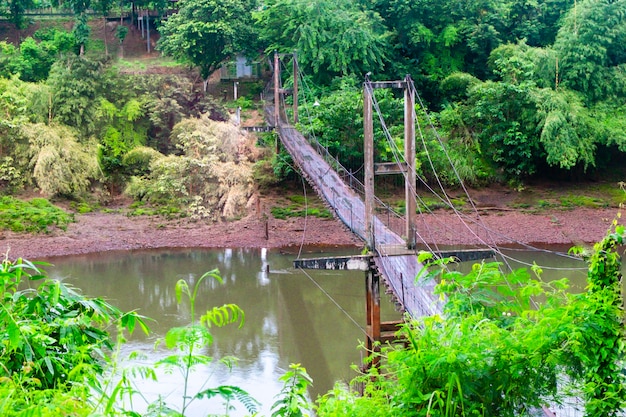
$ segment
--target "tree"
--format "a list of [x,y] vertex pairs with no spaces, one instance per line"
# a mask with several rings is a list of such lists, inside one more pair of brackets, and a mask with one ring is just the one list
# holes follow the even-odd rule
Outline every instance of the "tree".
[[106,79],[102,62],[89,60],[83,57],[75,57],[66,63],[58,62],[54,64],[47,82],[53,92],[52,103],[52,117],[61,123],[76,128],[85,135],[92,133],[95,127],[96,113],[98,103],[97,99],[102,93],[102,86]]
[[135,99],[131,99],[120,109],[106,99],[101,99],[98,119],[102,124],[100,132],[99,162],[110,183],[111,192],[115,192],[115,187],[121,183],[127,173],[123,164],[123,159],[128,152],[137,147],[145,144],[147,138],[148,122],[143,116],[146,109],[141,102]]
[[193,218],[227,219],[240,216],[253,193],[252,164],[239,150],[251,144],[233,124],[213,121],[205,117],[185,119],[176,125],[172,133],[173,141],[184,155],[178,156],[172,155],[152,160],[150,164],[150,172],[141,177],[132,179],[126,192],[137,199],[171,208],[182,208]]
[[578,3],[577,7],[569,11],[557,36],[554,47],[559,59],[560,74],[563,86],[583,93],[587,102],[592,102],[609,99],[618,100],[623,103],[623,98],[626,91],[626,78],[623,74],[626,63],[626,55],[623,50],[622,43],[626,38],[626,4],[621,1],[600,1],[586,0]]
[[29,140],[30,164],[33,174],[34,181],[41,191],[52,196],[56,195],[75,196],[87,190],[93,180],[97,179],[100,175],[100,169],[98,164],[96,143],[91,142],[79,143],[72,129],[62,126],[38,124],[23,125],[22,132]]
[[298,59],[302,67],[309,69],[316,75],[318,80],[327,83],[336,75],[347,75],[354,74],[362,76],[369,71],[376,73],[382,70],[387,61],[388,36],[380,16],[375,12],[367,10],[351,0],[316,0],[312,2],[304,0],[270,0],[256,15],[256,20],[262,27],[261,36],[267,44],[266,51],[277,51],[290,53],[296,49],[298,53]]
[[168,18],[159,29],[161,35],[157,47],[162,52],[190,65],[198,67],[201,75],[205,82],[205,91],[209,76],[220,66],[225,59],[234,54],[245,51],[254,46],[253,26],[251,12],[255,6],[254,0],[182,0],[178,3],[179,11]]
[[[357,81],[356,76],[336,78],[332,86],[333,90],[323,95],[319,100],[319,106],[313,106],[306,109],[311,115],[311,121],[300,126],[303,131],[316,137],[323,146],[347,168],[358,172],[363,162],[363,111],[362,88]],[[377,101],[386,123],[395,137],[402,137],[402,133],[397,130],[402,128],[402,104],[400,100],[394,98],[391,90],[381,89],[375,92]],[[387,161],[391,153],[390,147],[379,123],[374,123],[374,129],[375,152],[377,161]]]
[[[455,104],[447,103],[441,114],[450,138],[467,142],[478,141],[481,155],[501,167],[510,178],[522,178],[537,174],[542,169],[553,166],[560,170],[571,171],[576,168],[585,171],[596,166],[597,146],[611,141],[608,127],[594,119],[590,110],[585,106],[582,94],[558,86],[555,82],[555,53],[549,49],[530,47],[523,42],[499,46],[489,57],[489,68],[500,80],[482,82],[474,81],[464,89],[452,91]],[[441,85],[450,90],[460,78],[456,75],[448,78]],[[614,136],[613,143],[620,143],[623,135]]]
[[85,51],[85,46],[88,40],[91,30],[88,24],[87,10],[91,7],[91,0],[68,0],[71,6],[75,16],[76,21],[72,33],[73,33],[79,48],[78,54],[83,55]]
[[13,65],[12,72],[20,75],[20,78],[25,81],[35,82],[45,80],[48,76],[51,67],[57,57],[57,50],[55,44],[49,41],[39,42],[35,41],[32,37],[27,37],[20,45],[19,55],[13,61]]
[[26,21],[24,18],[25,11],[33,7],[37,4],[35,0],[6,0],[9,13],[10,20],[15,26],[18,31],[26,26]]

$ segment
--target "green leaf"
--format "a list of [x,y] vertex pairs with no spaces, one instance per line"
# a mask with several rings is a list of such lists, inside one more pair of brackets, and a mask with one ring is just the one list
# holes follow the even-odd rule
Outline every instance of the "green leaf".
[[10,320],[7,327],[7,331],[9,336],[10,350],[13,350],[20,346],[21,339],[21,333],[19,328],[16,323],[12,320]]

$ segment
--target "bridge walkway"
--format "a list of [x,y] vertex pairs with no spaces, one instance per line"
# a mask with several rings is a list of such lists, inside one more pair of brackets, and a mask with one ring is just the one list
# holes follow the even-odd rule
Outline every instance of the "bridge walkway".
[[[296,164],[300,167],[302,174],[318,194],[332,209],[337,217],[356,235],[365,241],[366,232],[365,217],[365,204],[359,195],[349,186],[342,179],[329,163],[315,149],[299,131],[285,122],[279,122],[275,128],[285,149],[289,152]],[[418,262],[416,254],[403,250],[396,254],[399,248],[404,248],[406,244],[403,238],[387,227],[376,215],[374,219],[375,252],[374,261],[378,272],[387,286],[391,290],[402,309],[414,317],[427,316],[440,312],[440,305],[433,293],[434,281],[415,283],[415,278],[424,266]]]

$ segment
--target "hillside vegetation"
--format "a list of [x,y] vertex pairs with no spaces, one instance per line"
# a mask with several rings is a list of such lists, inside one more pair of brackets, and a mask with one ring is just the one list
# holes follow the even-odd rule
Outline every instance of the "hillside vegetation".
[[[621,70],[626,59],[617,46],[625,35],[623,2],[570,1],[522,3],[501,0],[472,5],[455,1],[407,2],[380,0],[366,6],[350,0],[331,2],[317,0],[311,9],[304,2],[183,0],[170,10],[165,2],[65,2],[57,5],[30,0],[17,9],[5,2],[1,49],[0,191],[7,194],[34,187],[48,197],[61,196],[101,203],[124,192],[141,203],[159,206],[161,212],[184,216],[212,212],[211,218],[239,217],[254,189],[288,179],[294,174],[287,154],[272,156],[270,150],[253,150],[242,136],[234,162],[211,153],[222,129],[191,121],[205,114],[204,123],[229,122],[233,109],[241,106],[245,119],[255,108],[264,81],[240,83],[238,102],[232,104],[233,83],[219,83],[219,65],[239,53],[262,63],[265,51],[283,51],[283,85],[291,86],[290,53],[296,49],[301,73],[301,130],[315,137],[349,169],[358,174],[362,163],[361,80],[366,71],[375,79],[401,79],[408,73],[415,81],[420,105],[430,111],[429,119],[420,119],[421,147],[416,160],[421,182],[441,181],[445,186],[504,184],[519,190],[544,179],[609,180],[616,184],[623,174],[625,81]],[[402,101],[396,92],[379,90],[375,98],[389,130],[375,127],[376,160],[391,161],[402,140]],[[229,162],[249,173],[224,180],[212,179]],[[232,185],[237,191],[237,209],[224,209]],[[177,137],[179,123],[194,129]]]

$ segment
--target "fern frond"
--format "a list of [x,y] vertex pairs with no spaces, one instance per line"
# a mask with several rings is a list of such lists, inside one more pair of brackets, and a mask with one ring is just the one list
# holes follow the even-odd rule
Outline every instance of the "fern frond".
[[222,327],[229,324],[239,323],[238,327],[240,328],[244,325],[245,317],[243,310],[235,304],[226,304],[220,307],[213,307],[213,309],[207,311],[200,319],[202,324],[206,324],[207,327],[214,325],[218,327]]

